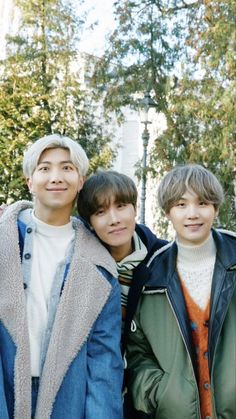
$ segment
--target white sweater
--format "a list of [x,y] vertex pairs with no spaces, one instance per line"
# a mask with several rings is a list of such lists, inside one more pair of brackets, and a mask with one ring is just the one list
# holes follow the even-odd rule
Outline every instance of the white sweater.
[[48,305],[50,297],[52,284],[55,276],[58,265],[64,260],[66,253],[68,247],[74,237],[74,231],[72,226],[72,222],[62,226],[55,226],[49,225],[39,220],[33,214],[33,218],[36,224],[36,230],[34,234],[33,241],[32,267],[30,284],[26,294],[27,296],[27,312],[29,331],[31,359],[31,372],[32,376],[39,376],[40,370],[40,357],[42,340],[47,326],[48,316]]
[[202,244],[195,246],[187,246],[182,244],[177,241],[178,250],[177,261],[177,269],[181,278],[194,302],[202,309],[205,309],[210,297],[213,273],[216,256],[216,247],[212,235],[211,233],[207,240]]

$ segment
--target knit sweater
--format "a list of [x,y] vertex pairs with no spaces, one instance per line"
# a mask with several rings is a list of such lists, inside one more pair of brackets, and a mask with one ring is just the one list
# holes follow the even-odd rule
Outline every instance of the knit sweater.
[[197,373],[202,418],[212,418],[212,405],[210,387],[210,380],[208,360],[208,324],[210,308],[210,300],[211,286],[216,254],[215,245],[211,234],[208,239],[203,244],[196,246],[184,246],[177,242],[178,248],[177,267],[181,282],[182,289],[191,326],[193,343],[196,351]]

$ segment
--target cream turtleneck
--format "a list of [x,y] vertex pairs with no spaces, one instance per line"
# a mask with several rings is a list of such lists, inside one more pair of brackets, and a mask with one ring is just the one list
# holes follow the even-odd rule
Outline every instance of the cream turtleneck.
[[188,246],[181,244],[177,239],[176,241],[178,249],[177,262],[177,269],[181,279],[185,285],[190,295],[195,302],[201,309],[205,309],[210,297],[212,280],[216,254],[216,247],[211,233],[205,242],[196,246]]

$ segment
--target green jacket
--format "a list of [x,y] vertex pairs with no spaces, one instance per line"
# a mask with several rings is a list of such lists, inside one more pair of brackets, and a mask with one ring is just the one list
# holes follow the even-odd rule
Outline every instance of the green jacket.
[[[155,419],[201,419],[194,352],[185,304],[176,270],[176,263],[177,247],[175,243],[158,251],[156,256],[151,262],[152,276],[145,289],[132,325],[128,343],[127,358],[131,389],[136,409],[149,413],[154,413]],[[208,325],[209,329],[209,340],[208,344],[209,364],[211,379],[211,390],[213,405],[214,419],[236,419],[236,236],[226,233],[213,231],[213,237],[216,243],[217,253],[212,285],[211,304],[211,311]]]

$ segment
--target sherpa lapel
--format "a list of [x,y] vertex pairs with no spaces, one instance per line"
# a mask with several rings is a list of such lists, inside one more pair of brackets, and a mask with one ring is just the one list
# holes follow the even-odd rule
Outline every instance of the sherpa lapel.
[[[114,275],[116,274],[115,265],[107,252],[89,232],[80,224],[76,234],[74,254],[57,311],[53,329],[45,362],[41,378],[36,416],[36,419],[49,418],[52,412],[52,406],[63,379],[71,363],[88,337],[92,327],[108,298],[111,290],[111,286],[104,278],[94,265],[95,260],[101,266],[108,268]],[[92,257],[93,263],[89,255],[97,255]]]
[[[110,294],[111,286],[98,271],[95,265],[101,266],[109,271],[113,276],[117,276],[115,263],[107,251],[89,231],[78,220],[78,227],[76,234],[74,254],[57,311],[53,329],[41,379],[38,400],[36,419],[49,418],[52,411],[52,406],[59,388],[66,372],[77,353],[80,349],[88,336],[93,324],[106,302]],[[31,380],[29,342],[25,299],[18,241],[17,217],[19,212],[24,209],[32,206],[31,202],[21,201],[9,207],[0,220],[0,236],[4,241],[4,247],[0,245],[0,287],[1,291],[0,306],[0,319],[8,331],[17,347],[17,354],[15,364],[15,406],[14,419],[31,419]]]
[[17,216],[20,210],[32,206],[28,201],[23,201],[9,207],[0,220],[0,238],[1,236],[0,248],[0,319],[14,342],[17,349],[15,363],[15,373],[14,377],[15,393],[15,408],[14,419],[20,419],[24,418],[26,419],[31,417],[31,379],[30,362],[29,341],[27,325],[27,319],[25,299],[23,284],[23,277],[21,268],[20,253],[18,242]]

